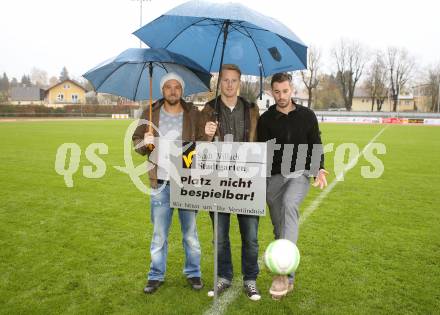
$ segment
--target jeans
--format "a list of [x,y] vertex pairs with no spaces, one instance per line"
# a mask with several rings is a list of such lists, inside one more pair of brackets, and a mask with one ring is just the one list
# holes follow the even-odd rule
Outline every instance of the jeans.
[[[170,186],[166,185],[160,193],[151,195],[151,218],[154,230],[150,248],[151,258],[150,270],[148,274],[148,280],[158,280],[163,281],[165,276],[168,246],[168,238],[169,230],[172,220],[173,208],[170,208]],[[188,278],[197,277],[201,277],[200,264],[201,250],[197,232],[196,221],[196,217],[197,211],[181,209],[178,209],[179,218],[183,237],[183,246],[185,253],[185,262],[183,272]]]
[[[258,243],[258,229],[259,217],[256,216],[243,215],[237,214],[242,242],[241,255],[241,268],[244,281],[255,280],[259,272],[258,261],[258,252],[259,248]],[[230,219],[230,213],[218,213],[218,277],[226,280],[230,282],[233,278],[233,268],[231,256],[231,251],[229,235]],[[213,213],[210,213],[211,218],[213,221]]]

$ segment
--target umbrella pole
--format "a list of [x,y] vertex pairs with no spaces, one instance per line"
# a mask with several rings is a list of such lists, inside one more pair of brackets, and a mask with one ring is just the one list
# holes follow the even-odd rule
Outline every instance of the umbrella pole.
[[227,39],[230,22],[231,21],[227,20],[224,23],[224,27],[223,38],[224,36],[222,47],[221,57],[220,62],[219,69],[218,73],[219,73],[216,87],[215,104],[215,116],[217,122],[218,120],[219,112],[218,95],[219,87],[221,76],[221,71],[223,63],[224,57],[224,53]]
[[[152,125],[152,100],[153,96],[152,95],[153,91],[153,87],[152,83],[153,79],[153,69],[152,62],[150,62],[149,65],[149,93],[150,97],[149,102],[149,125],[148,132],[151,133],[152,133],[153,130]],[[154,145],[153,144],[149,144],[148,147],[149,150],[153,150],[154,149]]]
[[[153,99],[152,93],[153,87],[152,83],[153,77],[153,69],[151,61],[149,64],[149,93],[150,97],[149,104],[149,121],[152,122],[152,97]],[[149,132],[152,132],[152,126],[150,122],[149,127]]]
[[214,308],[216,309],[218,305],[218,294],[217,285],[218,277],[217,273],[218,269],[218,217],[217,206],[218,205],[214,204]]
[[[218,205],[214,204],[214,247],[214,305],[216,309],[218,305],[218,292],[217,287],[218,277],[217,272],[218,274],[218,217],[217,206]],[[218,93],[222,66],[223,64],[224,54],[230,21],[226,20],[224,23],[224,41],[223,39],[221,58],[219,68],[219,72],[216,89],[215,102],[215,118],[218,123],[219,121],[219,114]],[[218,124],[218,128],[220,128],[220,124]],[[219,137],[216,137],[217,142]]]

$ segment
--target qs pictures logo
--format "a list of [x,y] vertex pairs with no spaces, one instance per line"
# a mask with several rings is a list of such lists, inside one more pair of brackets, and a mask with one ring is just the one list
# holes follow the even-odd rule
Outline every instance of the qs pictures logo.
[[194,142],[184,142],[182,146],[182,167],[185,168],[191,168],[193,160],[193,157],[196,153],[195,149],[196,147],[196,143]]

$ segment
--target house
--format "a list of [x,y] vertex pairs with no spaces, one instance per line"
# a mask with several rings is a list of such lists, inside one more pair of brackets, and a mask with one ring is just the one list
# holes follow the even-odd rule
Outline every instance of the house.
[[[370,95],[366,89],[360,87],[356,88],[354,93],[351,111],[372,111],[372,99]],[[416,111],[414,96],[410,94],[403,94],[398,96],[398,102],[397,111],[401,112],[408,111]],[[381,110],[383,112],[391,112],[393,109],[393,102],[392,98],[387,96],[383,98],[383,104]],[[373,110],[377,112],[377,106],[378,105],[374,104]]]
[[20,87],[11,87],[11,104],[16,105],[44,105],[44,90],[40,88],[36,87],[24,87],[18,86]]
[[[275,100],[272,95],[270,91],[264,91],[262,95],[262,99],[260,101],[260,97],[257,98],[257,105],[259,106],[260,110],[265,110],[275,103]],[[303,92],[299,92],[295,90],[292,95],[293,101],[297,104],[302,105],[307,107],[308,100],[308,96],[307,94]]]
[[433,101],[433,98],[431,90],[431,86],[428,84],[422,84],[414,86],[413,85],[412,89],[414,93],[414,99],[415,107],[416,105],[418,111],[423,112],[438,111],[438,108],[439,104],[433,104],[434,99]]
[[[309,96],[307,92],[304,90],[297,90],[295,88],[292,96],[296,104],[298,104],[307,107],[308,105],[308,100]],[[313,108],[314,103],[312,101],[311,107]],[[313,97],[312,98],[313,100]]]
[[85,104],[86,98],[85,96],[86,92],[85,88],[78,83],[72,80],[68,79],[54,85],[50,87],[46,90],[46,95],[45,99],[47,106],[56,107],[61,107],[65,105],[80,104]]
[[266,110],[272,105],[276,102],[275,101],[272,95],[269,91],[263,91],[261,101],[259,95],[257,99],[257,104],[259,108],[261,111]]

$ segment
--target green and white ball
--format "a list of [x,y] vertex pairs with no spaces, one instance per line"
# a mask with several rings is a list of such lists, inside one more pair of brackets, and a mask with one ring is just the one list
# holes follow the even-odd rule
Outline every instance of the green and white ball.
[[269,270],[275,274],[284,275],[294,272],[297,268],[299,264],[300,260],[300,254],[298,249],[296,245],[292,242],[286,239],[278,239],[269,244],[265,252],[265,263]]

